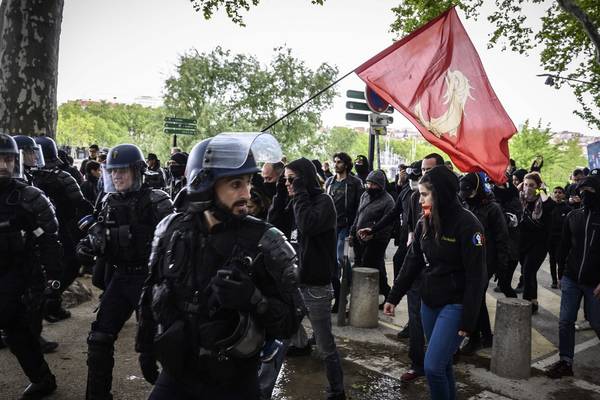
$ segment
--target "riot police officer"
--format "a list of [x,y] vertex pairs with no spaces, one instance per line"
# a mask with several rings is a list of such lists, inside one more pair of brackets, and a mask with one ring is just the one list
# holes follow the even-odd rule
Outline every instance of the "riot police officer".
[[[25,299],[33,333],[38,336],[43,353],[49,353],[54,351],[58,346],[57,342],[46,340],[41,334],[43,327],[42,323],[43,319],[44,299],[43,294],[45,286],[45,278],[43,272],[40,268],[29,266],[32,271],[31,280]],[[31,170],[42,168],[45,166],[42,150],[37,144],[32,137],[24,135],[17,135],[13,137],[21,154],[22,158],[23,172],[22,170],[23,181],[32,185],[32,179]],[[39,262],[39,260],[32,258],[31,262]]]
[[[53,139],[43,136],[35,137],[36,142],[42,150],[45,165],[41,168],[32,168],[33,185],[42,190],[50,199],[56,210],[56,215],[59,222],[59,238],[63,248],[63,275],[62,279],[63,285],[61,291],[66,290],[76,278],[79,272],[80,265],[75,254],[75,246],[79,238],[77,227],[77,218],[92,213],[93,207],[84,197],[75,179],[68,173],[58,168],[59,163],[57,147]],[[56,322],[70,317],[70,312],[64,309],[59,298],[57,302],[46,307],[45,319],[51,322]]]
[[[196,144],[190,154],[186,171],[188,208],[163,220],[156,230],[150,262],[151,273],[142,292],[136,349],[140,353],[140,363],[145,380],[156,385],[149,399],[258,399],[259,353],[264,344],[280,338],[288,338],[296,331],[303,313],[303,304],[297,287],[295,252],[281,232],[267,223],[247,215],[251,175],[258,171],[255,159],[271,153],[275,156],[262,160],[272,162],[282,157],[276,140],[269,134],[221,134]],[[155,356],[162,365],[162,371],[158,377]]]
[[[8,134],[0,133],[0,327],[5,335],[5,340],[31,382],[23,394],[24,399],[41,398],[55,391],[56,387],[55,379],[43,357],[37,335],[33,333],[22,298],[28,288],[34,268],[44,268],[47,281],[46,296],[53,298],[60,296],[60,283],[59,248],[57,233],[58,223],[50,202],[39,189],[22,182],[22,160],[16,142]],[[32,260],[36,252],[40,253],[39,259],[43,265]]]
[[[136,309],[144,281],[147,276],[151,243],[155,228],[162,219],[173,212],[172,202],[164,191],[149,188],[143,185],[142,177],[146,167],[141,150],[137,146],[130,144],[122,144],[114,147],[109,151],[103,173],[105,195],[95,213],[96,223],[89,228],[88,234],[77,246],[77,253],[85,257],[92,255],[103,258],[104,264],[108,270],[100,278],[106,277],[104,293],[102,297],[96,319],[92,324],[88,339],[88,374],[86,398],[90,400],[111,399],[111,395],[114,343],[122,327]],[[100,273],[97,267],[93,274]]]

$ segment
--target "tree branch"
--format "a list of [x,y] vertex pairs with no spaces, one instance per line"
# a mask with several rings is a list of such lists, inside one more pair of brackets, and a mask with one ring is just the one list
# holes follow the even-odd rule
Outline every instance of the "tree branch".
[[596,63],[600,65],[600,33],[598,29],[594,24],[588,15],[576,4],[574,0],[557,0],[557,2],[565,12],[569,13],[577,19],[590,39],[592,43],[596,49]]

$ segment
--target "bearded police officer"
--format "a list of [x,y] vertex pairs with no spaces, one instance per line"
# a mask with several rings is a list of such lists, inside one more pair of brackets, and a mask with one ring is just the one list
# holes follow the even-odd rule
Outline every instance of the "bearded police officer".
[[[257,399],[259,355],[262,348],[271,348],[274,340],[289,337],[296,331],[303,313],[303,305],[296,282],[295,252],[281,232],[267,223],[247,215],[251,175],[259,171],[256,160],[271,162],[281,159],[281,151],[276,140],[270,134],[221,134],[196,144],[191,152],[186,169],[188,205],[186,210],[164,219],[156,230],[150,262],[151,272],[142,295],[136,350],[140,353],[140,363],[145,379],[156,385],[149,399]],[[154,354],[163,367],[159,379]]]
[[21,156],[16,143],[9,135],[0,132],[0,327],[5,335],[5,340],[31,382],[23,394],[24,399],[41,398],[55,391],[56,387],[55,379],[43,357],[37,335],[33,333],[22,298],[27,291],[35,268],[43,268],[47,281],[45,295],[52,300],[60,296],[60,283],[61,270],[59,266],[58,223],[52,207],[49,201],[40,190],[28,185],[22,181]]
[[96,211],[95,218],[96,222],[88,229],[88,235],[77,245],[77,252],[81,259],[93,256],[103,259],[103,264],[96,264],[94,282],[104,281],[97,285],[105,288],[100,304],[96,319],[92,324],[88,340],[88,377],[86,398],[90,400],[99,400],[112,399],[111,395],[114,343],[122,327],[136,309],[144,281],[147,275],[152,238],[156,226],[164,217],[172,213],[173,209],[172,203],[165,192],[144,186],[141,181],[146,168],[141,150],[133,144],[122,144],[114,147],[109,151],[103,173],[105,195]]
[[[50,199],[56,210],[56,215],[59,222],[59,237],[63,250],[63,272],[61,294],[76,279],[80,266],[75,253],[75,246],[79,238],[76,221],[78,217],[92,213],[93,207],[84,197],[75,179],[68,173],[58,168],[60,162],[56,145],[53,139],[43,136],[35,137],[35,141],[42,150],[45,165],[40,168],[32,168],[33,185],[42,190]],[[60,297],[57,302],[50,304],[46,307],[46,320],[50,322],[56,322],[70,317],[70,312],[61,307]]]

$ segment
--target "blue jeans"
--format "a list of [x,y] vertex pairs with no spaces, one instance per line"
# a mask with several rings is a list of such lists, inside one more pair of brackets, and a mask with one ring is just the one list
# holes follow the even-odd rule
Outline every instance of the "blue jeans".
[[564,275],[561,280],[561,301],[559,323],[559,349],[560,359],[573,364],[575,341],[575,324],[582,297],[585,297],[585,305],[587,317],[592,328],[600,339],[600,300],[593,296],[594,287],[577,284],[574,280]]
[[344,246],[345,240],[349,233],[349,227],[344,227],[342,228],[338,228],[337,232],[336,249],[337,263],[332,283],[336,302],[339,301],[340,289],[341,268],[343,268]]
[[451,304],[437,308],[431,308],[422,302],[421,307],[421,315],[424,332],[428,340],[428,347],[425,355],[424,368],[430,389],[431,400],[454,400],[456,396],[456,390],[452,364],[454,354],[458,349],[463,338],[457,334],[462,323],[463,309],[463,304]]

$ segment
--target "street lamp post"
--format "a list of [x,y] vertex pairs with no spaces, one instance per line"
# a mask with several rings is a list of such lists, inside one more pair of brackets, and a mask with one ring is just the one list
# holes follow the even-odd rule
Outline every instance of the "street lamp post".
[[553,86],[555,82],[555,79],[559,79],[571,81],[600,87],[600,83],[597,83],[570,78],[557,75],[547,74],[539,74],[535,76],[542,77],[546,77],[545,83],[546,85]]

